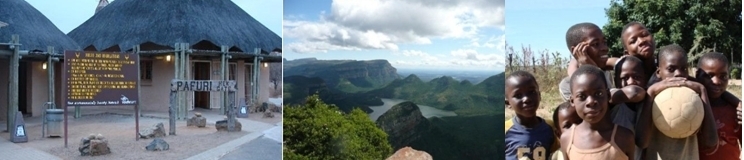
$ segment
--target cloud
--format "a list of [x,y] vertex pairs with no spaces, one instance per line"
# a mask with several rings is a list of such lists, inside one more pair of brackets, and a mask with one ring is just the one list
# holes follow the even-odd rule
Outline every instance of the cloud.
[[[415,57],[413,58],[401,58],[406,60],[396,60],[391,62],[394,64],[400,66],[434,67],[457,67],[480,68],[496,68],[504,66],[504,61],[503,54],[491,53],[479,53],[478,51],[471,49],[460,49],[451,51],[449,55],[438,54],[434,55],[422,51],[414,50],[406,50],[392,53],[397,56],[410,57]],[[407,60],[409,59],[415,59],[413,60]]]
[[431,44],[433,39],[464,38],[475,38],[483,28],[493,28],[504,29],[504,0],[444,1],[406,0],[399,1],[395,0],[372,0],[366,1],[344,0],[333,0],[330,10],[327,14],[322,14],[319,21],[284,20],[284,35],[297,40],[288,44],[286,48],[298,53],[307,53],[326,52],[330,50],[351,50],[380,49],[397,51],[400,44]]

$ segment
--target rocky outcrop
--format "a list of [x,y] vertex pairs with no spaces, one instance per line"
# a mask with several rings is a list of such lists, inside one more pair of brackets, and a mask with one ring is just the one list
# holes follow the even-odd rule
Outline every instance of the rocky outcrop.
[[387,133],[390,144],[395,149],[401,148],[408,145],[417,140],[430,131],[432,127],[430,123],[422,114],[418,106],[411,102],[404,102],[394,106],[389,110],[383,114],[377,119],[376,123],[381,129]]
[[92,134],[87,137],[82,138],[78,150],[81,154],[81,156],[94,156],[105,155],[111,153],[111,151],[109,147],[108,142],[101,134],[95,135]]
[[386,159],[387,160],[433,160],[433,157],[429,154],[427,152],[416,150],[410,147],[405,147],[397,151],[391,156]]
[[371,60],[367,61],[345,60],[328,60],[302,59],[301,60],[287,61],[284,66],[284,76],[288,76],[299,75],[307,77],[317,77],[321,78],[327,82],[329,86],[335,86],[343,79],[348,81],[358,87],[371,87],[379,85],[382,85],[400,77],[397,73],[397,69],[392,66],[387,60]]

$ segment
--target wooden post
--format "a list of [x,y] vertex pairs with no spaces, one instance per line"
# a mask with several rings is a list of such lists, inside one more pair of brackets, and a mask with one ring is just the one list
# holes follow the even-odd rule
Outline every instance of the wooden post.
[[[174,69],[174,79],[180,79],[179,75],[180,69],[179,70],[180,64],[179,66],[180,60],[178,52],[182,48],[180,47],[181,43],[176,43],[175,46],[175,50],[173,55]],[[174,111],[176,116],[176,118],[180,120],[181,119],[180,112],[180,108],[175,108],[178,109]],[[172,104],[174,100],[175,102],[176,103],[171,105],[180,106],[180,101],[177,100],[178,96],[176,94],[173,101],[171,101]],[[174,95],[170,95],[173,97]]]
[[[138,75],[137,82],[137,93],[138,91],[137,100],[140,102],[136,103],[139,105],[141,102],[141,78],[142,80],[141,73],[141,66],[140,47],[139,45],[135,45],[133,49],[135,53],[138,57],[137,66],[138,68],[137,73],[138,71],[137,77]],[[135,115],[139,117],[143,115],[141,115],[141,110],[139,106],[138,106],[134,108],[136,108],[137,115]],[[139,126],[137,123],[137,127]]]
[[[229,62],[226,61],[226,59],[228,47],[223,45],[222,47],[221,45],[221,52],[220,67],[220,74],[221,72],[220,79],[223,80],[227,80],[227,77],[225,69],[227,65],[225,64]],[[225,114],[225,116],[227,111],[226,106],[227,108],[226,101],[226,96],[225,92],[219,92],[220,94],[220,101],[221,106],[220,108],[221,114]]]
[[228,121],[227,119],[228,125],[228,130],[229,132],[233,132],[236,131],[235,124],[236,119],[235,118],[236,114],[235,113],[235,104],[234,106],[235,92],[233,91],[229,91],[228,93],[229,101],[229,105],[226,105],[228,109],[227,113],[228,117]]
[[[179,79],[186,79],[185,74],[187,70],[185,67],[186,59],[187,59],[186,54],[186,49],[189,48],[187,43],[181,43],[180,47],[180,53],[179,51],[180,56],[179,65]],[[188,110],[186,101],[187,101],[185,92],[178,92],[179,106],[181,112],[180,113],[180,117],[183,119],[187,119],[188,115]]]
[[177,103],[176,99],[177,95],[177,91],[171,91],[170,94],[170,98],[169,117],[169,135],[176,135],[176,128],[175,124],[176,118],[176,107]]
[[[47,59],[46,66],[48,78],[48,89],[49,93],[48,94],[49,102],[54,103],[54,74],[53,70],[54,70],[52,58],[54,58],[52,56],[54,53],[54,47],[48,46],[47,50]],[[51,109],[48,107],[52,107],[51,105],[46,108],[47,109]],[[46,110],[42,111],[45,112],[46,112]]]
[[[12,132],[14,131],[13,127],[15,123],[16,115],[17,110],[18,112],[18,87],[19,65],[20,57],[19,53],[20,49],[19,40],[19,35],[12,35],[11,46],[13,50],[13,53],[10,58],[9,88],[8,95],[8,104],[7,131]],[[12,140],[12,134],[10,134],[11,138]]]

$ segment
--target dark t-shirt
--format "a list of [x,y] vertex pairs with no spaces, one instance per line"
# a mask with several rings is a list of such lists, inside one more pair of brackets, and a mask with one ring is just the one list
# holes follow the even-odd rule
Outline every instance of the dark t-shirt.
[[534,160],[543,159],[548,159],[553,151],[557,149],[558,140],[553,131],[553,128],[543,119],[538,117],[539,121],[538,125],[533,128],[527,128],[518,122],[515,115],[515,117],[505,123],[506,131],[505,138],[506,160],[516,160],[522,157],[526,157]]

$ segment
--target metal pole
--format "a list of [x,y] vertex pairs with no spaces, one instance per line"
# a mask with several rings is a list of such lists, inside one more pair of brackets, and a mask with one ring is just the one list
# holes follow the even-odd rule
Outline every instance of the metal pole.
[[18,109],[18,73],[20,57],[19,52],[20,47],[19,42],[19,35],[12,35],[11,46],[13,50],[13,54],[11,55],[10,62],[9,86],[8,107],[8,120],[7,129],[10,133],[10,137],[12,140],[12,132],[15,131],[14,127],[16,117],[15,116]]
[[[138,56],[137,66],[138,68],[137,73],[138,71],[137,77],[138,75],[137,82],[137,93],[138,91],[137,100],[138,100],[137,104],[139,105],[141,102],[141,79],[142,79],[141,74],[141,66],[140,47],[139,45],[135,45],[134,48],[134,53]],[[142,116],[141,113],[141,108],[137,106],[136,109],[137,115],[135,116],[139,117]],[[137,127],[139,126],[137,123]]]
[[[49,102],[54,102],[54,76],[53,72],[54,68],[53,67],[52,56],[54,53],[54,47],[49,46],[47,55],[48,53],[47,59],[46,66],[48,77],[48,89],[49,93],[48,98],[49,98]],[[48,107],[52,107],[53,106],[48,106],[46,109],[50,109]]]

